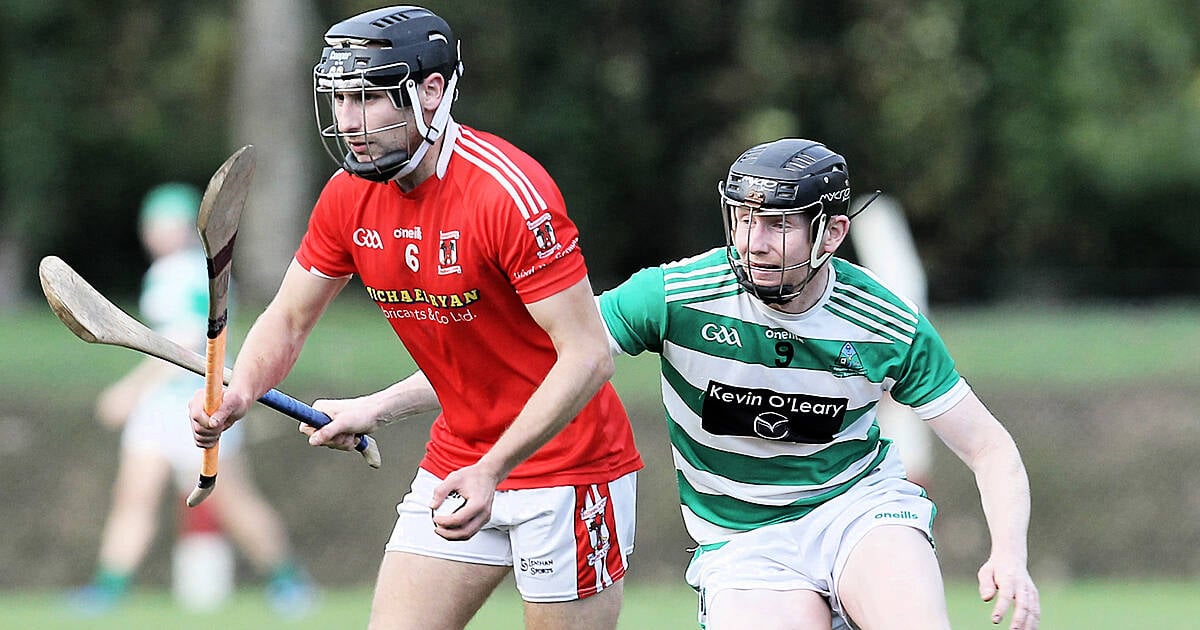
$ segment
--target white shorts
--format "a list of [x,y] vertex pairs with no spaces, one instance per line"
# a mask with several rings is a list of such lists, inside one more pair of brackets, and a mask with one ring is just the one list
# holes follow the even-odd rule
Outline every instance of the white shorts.
[[852,627],[843,612],[837,591],[837,584],[850,553],[869,530],[884,525],[905,525],[921,531],[932,542],[932,522],[936,508],[920,487],[898,476],[902,471],[897,460],[890,456],[883,464],[846,493],[829,501],[798,520],[768,526],[738,534],[726,542],[703,546],[697,550],[686,571],[687,582],[699,591],[699,623],[704,626],[708,607],[716,594],[727,589],[750,590],[812,590],[822,595],[829,601],[834,617],[833,628]]
[[590,597],[624,577],[634,540],[635,518],[636,472],[607,483],[573,486],[497,491],[494,499],[491,518],[477,534],[465,541],[448,541],[435,533],[430,506],[432,491],[442,480],[421,468],[413,480],[411,490],[397,507],[398,517],[393,533],[385,548],[388,552],[399,551],[469,563],[515,567],[516,585],[524,601],[545,603],[570,601]]
[[[181,491],[194,486],[202,464],[202,451],[195,444],[187,409],[187,405],[195,391],[203,386],[203,378],[197,377],[194,383],[173,383],[155,389],[142,397],[128,419],[122,433],[121,444],[122,450],[149,453],[166,459],[173,470],[176,483]],[[240,448],[243,440],[240,422],[221,435],[219,458],[236,453]]]

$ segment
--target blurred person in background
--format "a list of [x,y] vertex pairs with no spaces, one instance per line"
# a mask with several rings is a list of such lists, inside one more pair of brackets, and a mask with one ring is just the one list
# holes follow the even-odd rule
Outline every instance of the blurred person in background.
[[876,406],[886,392],[915,411],[975,474],[991,538],[991,553],[978,573],[981,598],[993,602],[991,621],[997,624],[1011,611],[1011,629],[1037,629],[1040,613],[1038,592],[1027,570],[1027,533],[1030,505],[1028,478],[1014,440],[960,377],[941,339],[918,309],[863,268],[833,256],[850,229],[848,169],[844,158],[816,141],[788,138],[753,146],[736,159],[719,187],[727,244],[684,260],[642,270],[598,299],[613,353],[655,352],[662,356],[663,394],[685,526],[698,545],[685,577],[700,594],[699,622],[710,630],[737,628],[950,628],[941,573],[931,537],[934,506],[921,487],[907,480],[898,457],[875,423]]
[[[97,568],[91,583],[72,594],[73,608],[82,613],[104,613],[121,602],[157,531],[160,499],[172,480],[180,496],[187,497],[201,466],[202,451],[194,445],[186,408],[197,386],[202,387],[204,378],[149,356],[99,395],[95,415],[105,427],[122,429],[119,467],[112,491],[112,503],[103,530]],[[139,239],[152,262],[143,278],[138,310],[146,323],[157,332],[187,348],[203,353],[206,343],[208,292],[207,264],[195,226],[202,195],[193,185],[169,182],[150,190],[144,199],[139,218]],[[183,533],[208,534],[198,549],[200,559],[218,560],[226,551],[212,535],[218,528],[236,543],[256,570],[267,578],[267,592],[272,606],[289,617],[306,615],[314,600],[315,588],[292,554],[283,521],[256,489],[242,451],[243,431],[227,434],[220,453],[222,489],[210,502],[181,513]],[[205,608],[217,605],[224,594],[218,589],[206,595],[176,592],[185,606]],[[233,579],[229,573],[204,576],[177,576],[176,584],[201,584]],[[194,571],[185,560],[190,554],[176,555],[176,571]],[[232,563],[220,562],[208,566],[232,571]],[[197,544],[202,538],[183,538],[177,544]]]
[[313,444],[350,450],[356,436],[413,414],[438,410],[420,466],[403,500],[378,573],[371,613],[371,628],[464,628],[502,580],[512,574],[524,602],[527,628],[614,628],[619,617],[625,572],[633,545],[636,473],[642,466],[625,410],[608,380],[614,368],[573,224],[556,183],[537,161],[500,137],[459,124],[449,116],[463,69],[456,40],[446,21],[422,7],[397,6],[363,13],[331,26],[314,76],[319,130],[340,170],[324,185],[302,241],[276,295],[246,336],[221,406],[209,417],[200,390],[190,406],[197,444],[210,447],[263,393],[285,378],[322,313],[355,273],[418,366],[418,372],[380,392],[355,399],[318,401],[313,405],[333,418],[320,432],[302,426]]
[[[928,314],[927,284],[925,273],[902,208],[894,199],[885,195],[875,199],[870,212],[854,215],[854,229],[849,231],[849,238],[859,263],[870,270],[898,295],[912,301],[920,312]],[[892,440],[893,448],[897,448],[908,479],[928,489],[933,458],[933,438],[930,431],[911,408],[895,401],[886,391],[876,409],[881,436]]]

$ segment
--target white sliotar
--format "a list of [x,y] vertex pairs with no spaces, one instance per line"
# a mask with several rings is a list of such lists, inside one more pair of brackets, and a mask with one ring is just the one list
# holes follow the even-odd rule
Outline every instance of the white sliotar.
[[468,500],[456,491],[451,491],[439,507],[432,512],[435,517],[440,516],[453,514],[463,507]]

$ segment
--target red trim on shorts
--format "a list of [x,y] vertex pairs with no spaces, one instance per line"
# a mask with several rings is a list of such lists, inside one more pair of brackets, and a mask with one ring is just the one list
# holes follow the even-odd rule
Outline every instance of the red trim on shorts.
[[577,564],[577,597],[581,599],[597,594],[623,577],[625,568],[620,549],[614,512],[608,483],[576,486],[575,513],[577,517],[575,529]]

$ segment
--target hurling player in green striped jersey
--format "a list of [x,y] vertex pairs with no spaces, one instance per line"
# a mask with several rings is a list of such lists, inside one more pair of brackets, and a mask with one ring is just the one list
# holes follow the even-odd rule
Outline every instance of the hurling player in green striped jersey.
[[737,158],[719,187],[727,244],[690,258],[642,270],[597,300],[615,352],[661,354],[663,396],[684,522],[697,546],[685,578],[700,594],[699,622],[706,628],[949,628],[942,579],[931,535],[935,507],[921,487],[909,481],[895,449],[879,433],[875,407],[886,392],[916,413],[975,474],[991,539],[990,552],[978,573],[981,598],[991,602],[991,621],[1024,630],[1039,627],[1039,595],[1027,569],[1027,531],[1030,508],[1028,478],[1014,440],[962,379],[939,335],[911,301],[895,293],[868,271],[833,255],[850,231],[848,170],[844,158],[816,141],[788,138],[753,146]]

